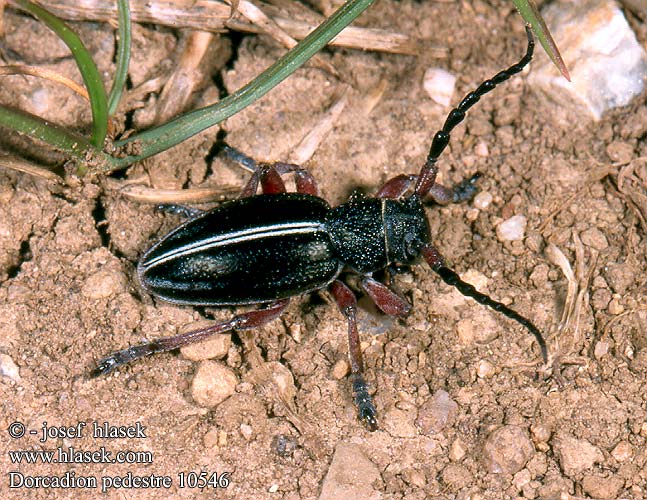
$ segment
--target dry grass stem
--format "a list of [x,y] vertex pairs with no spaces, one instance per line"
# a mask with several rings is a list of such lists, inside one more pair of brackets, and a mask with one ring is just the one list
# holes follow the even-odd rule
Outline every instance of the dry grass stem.
[[[203,31],[222,32],[228,29],[257,33],[263,30],[254,24],[241,21],[229,20],[232,7],[223,1],[209,0],[153,0],[145,2],[131,2],[130,6],[133,22],[156,24],[176,28],[185,28]],[[358,28],[347,28],[330,43],[336,46],[406,54],[416,54],[417,45],[412,38],[404,34],[381,30]],[[55,15],[67,20],[109,22],[114,25],[117,18],[117,8],[114,0],[49,0],[43,5]],[[292,38],[300,40],[317,26],[316,22],[310,23],[283,17],[273,17],[273,21]]]
[[292,151],[289,157],[289,162],[301,165],[305,164],[314,154],[325,137],[333,128],[335,123],[345,107],[348,100],[347,95],[348,87],[344,86],[340,95],[331,107],[327,110],[319,121]]
[[5,75],[26,75],[41,78],[62,84],[70,89],[82,97],[89,101],[89,97],[85,88],[72,80],[60,74],[46,68],[24,65],[8,65],[4,66],[0,66],[0,76]]

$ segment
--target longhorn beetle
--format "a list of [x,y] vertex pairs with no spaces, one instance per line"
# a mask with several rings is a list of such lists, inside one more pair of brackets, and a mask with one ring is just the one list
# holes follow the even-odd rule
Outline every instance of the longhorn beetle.
[[[482,83],[465,97],[449,114],[442,128],[434,136],[428,156],[418,175],[400,175],[390,180],[372,198],[355,194],[345,203],[334,208],[318,196],[313,176],[299,166],[285,163],[258,164],[238,151],[225,147],[227,155],[253,169],[253,174],[238,198],[207,212],[201,212],[174,230],[146,252],[139,262],[137,270],[142,286],[155,296],[175,304],[213,306],[263,304],[264,308],[240,314],[212,326],[171,337],[151,341],[116,352],[100,361],[93,374],[105,374],[123,364],[145,356],[178,348],[218,333],[256,328],[278,317],[286,308],[291,297],[325,288],[329,290],[347,320],[352,388],[360,418],[370,431],[377,429],[377,416],[363,373],[363,363],[356,321],[356,299],[353,292],[338,277],[346,267],[360,276],[360,286],[384,313],[399,317],[407,315],[411,307],[407,301],[371,276],[375,272],[413,263],[421,256],[442,279],[462,293],[518,322],[531,332],[539,345],[544,362],[548,359],[546,345],[538,328],[529,320],[503,304],[478,291],[445,265],[444,259],[432,243],[422,202],[430,200],[443,204],[468,200],[475,194],[478,174],[450,189],[436,183],[437,160],[448,144],[451,131],[464,119],[466,112],[485,94],[523,69],[532,59],[534,41],[530,29],[526,27],[528,43],[526,53],[520,61]],[[294,173],[297,193],[287,193],[281,175]],[[263,194],[255,195],[260,183]]]

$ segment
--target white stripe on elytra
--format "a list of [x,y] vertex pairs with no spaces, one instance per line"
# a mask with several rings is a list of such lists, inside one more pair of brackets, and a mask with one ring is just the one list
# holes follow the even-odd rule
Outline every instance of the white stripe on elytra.
[[170,252],[157,257],[149,262],[145,262],[145,267],[150,268],[165,262],[169,260],[225,245],[234,244],[261,239],[269,236],[274,237],[297,234],[307,234],[324,230],[323,223],[303,222],[301,223],[289,223],[261,226],[215,236],[182,246]]

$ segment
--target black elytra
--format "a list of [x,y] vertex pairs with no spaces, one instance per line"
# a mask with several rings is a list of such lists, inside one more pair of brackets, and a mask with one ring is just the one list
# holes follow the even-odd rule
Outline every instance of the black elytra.
[[[443,257],[433,245],[423,203],[430,200],[443,204],[468,200],[475,194],[478,174],[449,189],[436,183],[436,161],[448,144],[451,132],[465,117],[466,111],[484,95],[525,67],[532,58],[534,43],[531,31],[527,26],[527,51],[520,61],[499,73],[468,94],[448,116],[442,129],[435,134],[427,159],[418,175],[400,175],[387,182],[373,198],[355,194],[346,203],[333,208],[317,194],[316,185],[311,175],[299,166],[285,163],[261,164],[227,146],[223,152],[254,172],[239,198],[189,219],[147,251],[138,263],[138,274],[142,287],[155,296],[175,304],[212,306],[260,304],[260,309],[236,315],[232,319],[180,335],[154,340],[116,352],[100,361],[93,374],[105,374],[123,364],[145,356],[178,348],[219,333],[256,328],[280,316],[292,297],[325,288],[330,291],[343,315],[347,318],[352,390],[359,417],[370,431],[377,429],[377,414],[365,378],[356,315],[357,302],[354,293],[339,278],[341,271],[348,269],[358,274],[360,286],[384,313],[400,317],[407,315],[411,307],[406,300],[372,277],[374,272],[414,263],[422,257],[443,280],[464,294],[518,322],[533,334],[539,346],[543,360],[547,362],[547,348],[541,332],[531,321],[503,304],[478,291],[445,265]],[[297,193],[286,193],[281,175],[294,173]],[[263,194],[256,194],[260,183]]]

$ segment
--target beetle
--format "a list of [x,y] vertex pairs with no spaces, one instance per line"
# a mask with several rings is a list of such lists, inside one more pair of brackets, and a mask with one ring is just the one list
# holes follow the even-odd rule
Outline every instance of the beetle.
[[[465,97],[449,114],[442,128],[434,136],[428,156],[418,175],[400,175],[390,180],[372,197],[355,194],[345,203],[333,208],[317,194],[316,184],[311,174],[297,165],[284,163],[258,164],[233,148],[225,147],[227,155],[254,170],[240,197],[207,212],[198,212],[145,252],[138,264],[137,273],[143,288],[163,300],[180,305],[225,306],[257,304],[265,307],[236,315],[232,319],[180,335],[154,340],[118,351],[100,361],[92,374],[100,375],[141,357],[178,348],[218,333],[256,328],[278,317],[286,308],[291,297],[326,288],[330,291],[340,310],[347,320],[352,389],[359,418],[370,431],[377,429],[377,413],[365,381],[356,316],[357,303],[354,293],[339,277],[346,268],[360,276],[359,285],[384,313],[398,317],[406,316],[412,307],[406,300],[373,277],[373,273],[413,264],[422,257],[444,281],[462,293],[518,322],[533,334],[539,346],[543,360],[547,362],[547,348],[541,332],[530,320],[503,304],[478,291],[448,267],[440,253],[433,245],[423,203],[428,200],[443,204],[468,200],[475,194],[478,174],[450,189],[436,183],[437,160],[448,144],[451,132],[465,117],[466,111],[497,86],[522,70],[532,59],[534,41],[530,28],[526,27],[528,44],[525,55],[515,64],[482,83]],[[294,173],[297,193],[287,193],[281,175]],[[263,194],[256,195],[260,184]]]

